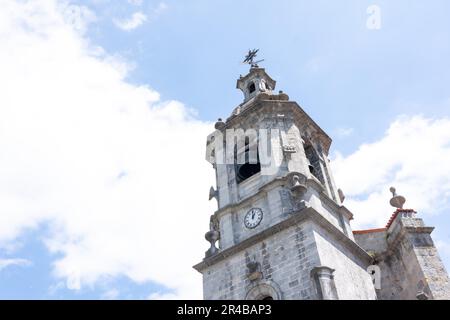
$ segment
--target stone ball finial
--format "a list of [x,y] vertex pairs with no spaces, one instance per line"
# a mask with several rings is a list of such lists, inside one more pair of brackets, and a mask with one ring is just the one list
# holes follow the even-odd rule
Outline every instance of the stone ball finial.
[[397,195],[396,190],[393,186],[389,189],[393,196],[390,201],[391,206],[392,206],[399,209],[403,209],[403,206],[406,201],[405,197],[401,196],[402,195]]
[[396,196],[396,191],[395,187],[390,187],[390,191],[393,195],[393,197]]
[[210,241],[210,247],[205,253],[205,257],[207,258],[217,253],[220,250],[216,247],[216,243],[220,238],[220,233],[218,230],[217,220],[215,218],[213,214],[210,218],[210,230],[205,234],[205,238],[209,243]]
[[225,127],[225,123],[223,122],[222,118],[218,118],[217,122],[215,124],[215,129],[220,130],[224,128]]

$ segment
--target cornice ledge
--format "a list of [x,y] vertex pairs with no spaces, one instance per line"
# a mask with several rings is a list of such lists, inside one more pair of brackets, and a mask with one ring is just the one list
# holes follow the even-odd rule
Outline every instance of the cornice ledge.
[[295,115],[300,116],[300,119],[304,119],[310,125],[316,129],[318,134],[323,138],[323,146],[326,154],[328,154],[329,150],[332,140],[328,135],[303,109],[296,101],[276,100],[260,100],[255,97],[241,105],[237,106],[242,110],[237,114],[233,114],[227,118],[226,123],[224,129],[229,128],[233,126],[235,122],[239,122],[239,119],[246,116],[249,112],[250,113],[257,108],[259,109],[262,107],[273,105],[287,105],[295,107],[292,109]]
[[[424,226],[420,227],[406,226],[402,226],[400,230],[398,231],[394,231],[387,235],[387,241],[388,247],[394,247],[404,238],[406,234],[411,233],[426,233],[431,234],[435,228],[433,227]],[[392,236],[392,241],[391,239]]]
[[201,273],[206,268],[219,262],[264,240],[276,233],[284,230],[304,220],[311,219],[335,236],[337,240],[341,241],[343,245],[353,253],[364,259],[367,263],[371,263],[372,257],[362,248],[358,244],[352,240],[330,222],[312,207],[307,207],[292,214],[289,218],[278,223],[268,228],[257,234],[252,236],[233,246],[223,250],[212,256],[204,259],[203,261],[192,267]]

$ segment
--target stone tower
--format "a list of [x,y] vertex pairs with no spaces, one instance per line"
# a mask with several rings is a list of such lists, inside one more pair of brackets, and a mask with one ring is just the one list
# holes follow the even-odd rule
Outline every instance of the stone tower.
[[211,187],[209,199],[217,199],[218,209],[210,218],[210,229],[205,236],[211,245],[202,261],[193,267],[203,275],[204,299],[372,299],[383,298],[375,287],[373,277],[368,271],[376,260],[367,247],[367,238],[357,234],[363,244],[359,246],[349,224],[353,215],[342,203],[344,196],[336,187],[329,164],[328,155],[331,139],[308,115],[300,106],[281,91],[274,93],[276,82],[261,68],[253,63],[249,73],[237,79],[237,88],[244,93],[244,100],[235,109],[226,121],[219,120],[215,125],[215,131],[207,138],[207,159],[212,163],[216,173],[216,188]]
[[[217,190],[211,189],[210,198],[216,197],[219,209],[211,217],[210,230],[205,237],[212,243],[203,261],[194,267],[203,274],[204,299],[376,299],[376,294],[372,280],[366,269],[371,263],[372,257],[355,243],[349,222],[353,215],[341,203],[329,165],[327,155],[332,140],[302,109],[299,105],[282,92],[274,93],[276,83],[263,69],[253,65],[248,74],[237,79],[237,88],[244,93],[244,100],[224,123],[220,119],[216,124],[216,131],[208,137],[208,145],[216,172]],[[256,148],[257,156],[251,154]]]

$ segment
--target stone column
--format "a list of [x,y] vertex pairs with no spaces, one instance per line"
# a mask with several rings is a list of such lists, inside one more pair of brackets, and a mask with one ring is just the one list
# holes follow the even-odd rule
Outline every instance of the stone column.
[[320,266],[312,269],[311,273],[316,285],[318,293],[318,298],[324,300],[338,300],[338,297],[333,274],[335,270],[331,268],[324,266]]

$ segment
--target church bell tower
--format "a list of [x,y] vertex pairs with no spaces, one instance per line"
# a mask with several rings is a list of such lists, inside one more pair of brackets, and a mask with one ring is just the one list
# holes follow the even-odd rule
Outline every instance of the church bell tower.
[[330,167],[328,157],[331,139],[309,116],[298,104],[281,91],[275,92],[276,82],[250,58],[251,66],[249,73],[237,79],[237,88],[242,91],[244,98],[225,121],[219,120],[215,125],[215,130],[207,139],[207,157],[216,172],[216,187],[211,187],[210,198],[217,201],[218,209],[210,218],[210,229],[205,236],[210,245],[203,260],[193,267],[203,275],[204,299],[376,299],[376,293],[372,279],[367,270],[372,261],[372,257],[355,242],[349,222],[352,218],[352,213],[342,205],[343,194],[336,187]]

